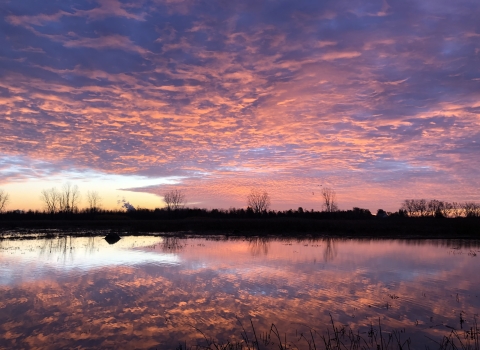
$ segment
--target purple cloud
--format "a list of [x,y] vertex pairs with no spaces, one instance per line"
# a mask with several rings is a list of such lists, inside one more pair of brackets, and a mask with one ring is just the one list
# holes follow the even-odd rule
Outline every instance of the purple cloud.
[[[273,207],[282,208],[304,202],[316,207],[318,203],[307,195],[310,182],[325,178],[338,190],[342,206],[361,205],[376,209],[376,201],[393,210],[405,196],[439,197],[439,193],[458,199],[478,200],[480,127],[479,118],[480,73],[478,69],[480,26],[477,21],[480,7],[475,1],[448,2],[444,1],[317,1],[243,2],[239,3],[175,1],[77,1],[43,4],[32,1],[8,2],[1,4],[0,35],[0,110],[2,122],[0,145],[3,155],[70,162],[77,167],[110,173],[185,177],[184,185],[199,205],[212,206],[221,199],[225,206],[242,206],[248,187],[261,183],[273,193]],[[143,190],[161,194],[163,188]],[[289,188],[286,196],[278,188]]]

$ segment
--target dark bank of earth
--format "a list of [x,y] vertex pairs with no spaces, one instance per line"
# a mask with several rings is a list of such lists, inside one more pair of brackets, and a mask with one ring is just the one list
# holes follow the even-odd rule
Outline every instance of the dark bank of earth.
[[259,218],[237,219],[196,218],[172,219],[168,220],[121,218],[74,218],[31,220],[16,220],[0,218],[0,232],[4,235],[8,232],[28,233],[54,231],[60,233],[67,233],[79,236],[97,235],[106,232],[116,232],[123,236],[155,233],[169,235],[190,235],[255,236],[278,236],[301,237],[328,236],[341,237],[416,238],[480,239],[480,218],[441,219],[429,218],[396,218],[361,220],[345,220],[325,219],[321,220],[297,218]]

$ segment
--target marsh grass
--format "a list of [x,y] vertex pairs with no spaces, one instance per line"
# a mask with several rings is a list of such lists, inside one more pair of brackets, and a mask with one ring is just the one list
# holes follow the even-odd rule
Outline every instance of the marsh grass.
[[[443,337],[441,342],[435,342],[439,345],[439,349],[446,350],[480,350],[480,331],[478,327],[476,315],[474,318],[473,324],[470,329],[459,331],[452,329],[449,334]],[[460,314],[460,323],[462,327],[465,322]]]
[[457,330],[453,329],[438,342],[426,336],[425,337],[435,345],[431,348],[420,344],[414,344],[404,329],[399,330],[385,331],[382,327],[380,319],[377,324],[370,324],[368,332],[361,333],[345,325],[337,326],[330,314],[331,324],[322,334],[307,325],[308,331],[299,333],[297,331],[294,339],[288,340],[286,334],[279,331],[276,325],[272,323],[268,331],[260,332],[256,330],[251,319],[248,332],[239,319],[237,320],[241,327],[241,340],[234,342],[218,343],[196,327],[192,326],[203,338],[195,345],[188,346],[186,342],[179,344],[176,350],[259,350],[263,349],[296,350],[408,350],[422,348],[426,349],[453,350],[480,350],[480,332],[475,315],[473,325],[467,330]]

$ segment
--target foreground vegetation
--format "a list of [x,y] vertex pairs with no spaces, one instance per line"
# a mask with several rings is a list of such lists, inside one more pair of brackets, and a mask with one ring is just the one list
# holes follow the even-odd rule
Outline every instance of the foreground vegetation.
[[212,210],[184,208],[175,210],[161,209],[152,210],[140,209],[133,211],[110,211],[102,210],[52,214],[36,211],[30,211],[25,213],[11,212],[0,214],[0,231],[55,229],[80,233],[88,231],[110,230],[126,234],[170,232],[183,232],[204,234],[241,235],[310,235],[359,236],[432,238],[480,238],[480,217],[445,218],[441,216],[423,217],[411,217],[399,214],[387,216],[372,215],[368,210],[356,208],[352,210],[331,212],[295,210],[281,211],[265,211],[257,214],[248,209]]
[[[421,348],[430,349],[429,345],[417,344],[410,339],[405,330],[395,330],[389,331],[382,328],[380,318],[377,325],[371,324],[367,332],[356,331],[344,325],[336,325],[331,316],[331,326],[322,334],[311,328],[305,333],[298,333],[295,339],[287,340],[286,335],[281,334],[276,325],[272,324],[269,330],[264,332],[256,330],[251,320],[248,332],[239,320],[242,329],[241,336],[242,340],[232,343],[228,342],[224,344],[216,342],[196,327],[193,328],[204,338],[195,345],[189,346],[186,342],[178,346],[175,350],[249,350],[272,349],[288,350],[301,349],[315,350],[319,349],[332,350],[397,350]],[[480,330],[477,323],[475,316],[472,326],[466,330],[449,329],[448,333],[443,336],[439,342],[425,336],[425,343],[431,344],[431,349],[448,350],[480,350]]]

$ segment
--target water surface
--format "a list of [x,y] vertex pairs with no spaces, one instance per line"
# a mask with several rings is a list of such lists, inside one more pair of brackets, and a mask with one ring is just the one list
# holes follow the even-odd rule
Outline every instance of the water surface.
[[298,334],[314,329],[322,335],[328,327],[331,315],[338,325],[346,325],[368,337],[369,324],[380,321],[384,330],[405,330],[405,337],[412,339],[411,348],[435,348],[435,342],[452,329],[469,329],[480,309],[480,246],[478,242],[373,240],[346,240],[242,239],[214,240],[206,238],[182,239],[155,237],[125,237],[112,246],[100,237],[26,240],[0,240],[0,348],[175,348],[182,340],[193,346],[204,339],[198,330],[220,342],[241,340],[241,322],[249,332],[250,319],[258,332],[269,330],[273,322],[289,342],[303,347]]

